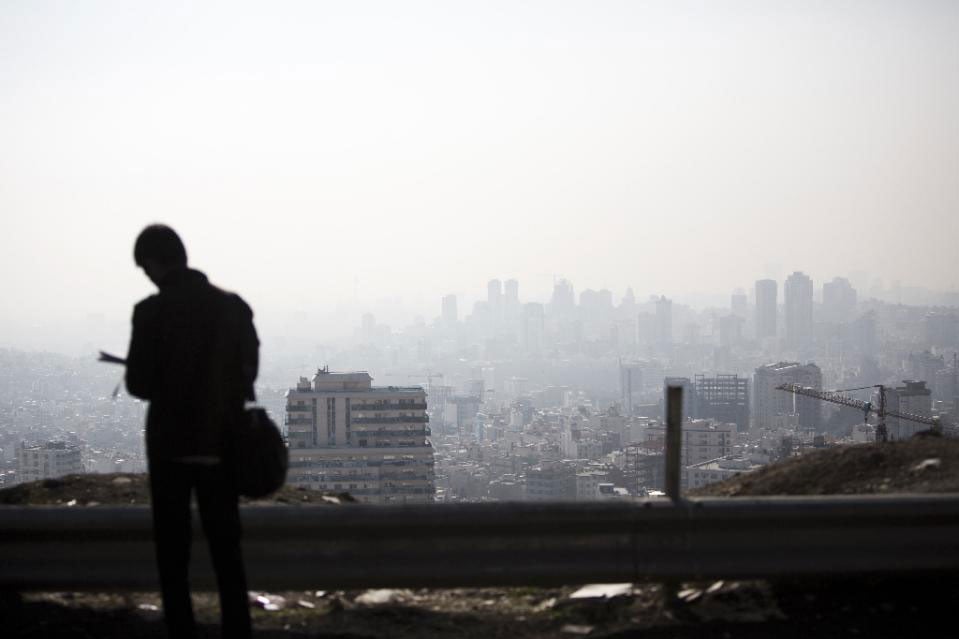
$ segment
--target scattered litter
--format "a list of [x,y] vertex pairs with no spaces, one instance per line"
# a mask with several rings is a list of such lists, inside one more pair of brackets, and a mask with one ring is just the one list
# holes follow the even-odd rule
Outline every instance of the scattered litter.
[[594,626],[581,625],[571,624],[566,624],[561,628],[561,632],[564,633],[578,635],[586,635],[590,634],[594,630]]
[[680,591],[677,596],[681,600],[687,603],[693,602],[702,597],[703,591],[699,589],[692,588],[688,588]]
[[279,611],[286,607],[286,599],[282,596],[252,591],[249,594],[250,602],[268,611]]
[[557,600],[556,598],[548,598],[537,605],[534,609],[535,612],[541,612],[549,610],[556,606]]
[[132,483],[132,479],[128,477],[117,477],[112,480],[112,483],[116,485],[124,485]]
[[610,598],[632,594],[633,585],[630,583],[619,583],[617,584],[590,584],[582,587],[570,595],[570,599]]
[[154,604],[142,603],[137,606],[138,610],[153,612],[159,611],[159,607]]
[[327,592],[322,590],[318,590],[314,592],[314,596],[317,598],[321,598],[326,596]]
[[315,604],[311,602],[302,599],[297,601],[297,604],[302,607],[310,609],[314,609],[315,608]]
[[353,601],[358,604],[369,605],[373,605],[390,603],[398,599],[402,595],[406,594],[407,591],[392,589],[372,589],[362,593]]
[[74,506],[77,504],[77,500],[76,499],[72,499],[66,503],[66,506]]
[[324,495],[321,497],[322,501],[333,504],[341,504],[341,500],[337,497]]
[[911,472],[916,473],[922,472],[926,470],[939,468],[942,463],[940,458],[928,458],[911,467]]
[[708,594],[712,594],[722,589],[726,582],[719,580],[710,585],[706,592]]

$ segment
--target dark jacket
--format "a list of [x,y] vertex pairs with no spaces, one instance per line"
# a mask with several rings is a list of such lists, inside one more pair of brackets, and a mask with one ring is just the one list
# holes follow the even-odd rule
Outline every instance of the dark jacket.
[[230,432],[242,416],[244,399],[254,400],[253,383],[257,375],[259,343],[252,320],[252,311],[240,297],[211,285],[203,273],[189,268],[170,272],[159,285],[159,293],[143,300],[134,308],[132,336],[127,360],[126,385],[131,394],[150,401],[147,419],[147,454],[150,461],[199,456],[224,456],[229,452]]

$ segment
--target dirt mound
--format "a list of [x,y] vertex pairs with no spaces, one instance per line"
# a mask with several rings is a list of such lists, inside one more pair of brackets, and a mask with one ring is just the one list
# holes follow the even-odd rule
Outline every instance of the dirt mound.
[[813,452],[692,491],[690,496],[822,495],[831,494],[919,493],[959,492],[959,440],[934,437],[926,437],[897,442],[834,447]]
[[[150,503],[148,478],[146,474],[113,473],[109,474],[74,474],[55,479],[49,479],[25,483],[0,490],[0,505],[59,505],[82,506],[113,505],[144,505]],[[257,500],[241,500],[245,503],[287,505],[331,504],[353,502],[354,498],[346,493],[335,494],[287,486],[270,497]]]

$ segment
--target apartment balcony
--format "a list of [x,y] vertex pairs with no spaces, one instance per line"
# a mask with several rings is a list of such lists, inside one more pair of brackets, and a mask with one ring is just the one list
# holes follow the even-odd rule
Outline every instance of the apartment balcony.
[[381,481],[379,475],[372,475],[352,476],[348,475],[336,476],[327,476],[301,472],[297,474],[291,474],[287,479],[292,483],[336,483],[347,484],[352,483],[375,482]]
[[295,417],[287,417],[284,422],[287,426],[294,425],[306,425],[313,426],[313,418]]
[[429,421],[428,415],[420,415],[418,416],[392,417],[351,417],[350,424],[368,424],[391,423],[425,423]]
[[402,404],[398,403],[370,404],[351,404],[351,410],[364,411],[406,410],[427,410],[427,404],[425,403]]
[[313,407],[309,404],[304,404],[302,405],[286,405],[286,412],[312,412]]
[[375,431],[353,430],[349,433],[352,439],[362,438],[373,439],[387,437],[403,437],[412,438],[429,436],[431,433],[431,429],[425,428],[424,429],[408,430],[381,430]]

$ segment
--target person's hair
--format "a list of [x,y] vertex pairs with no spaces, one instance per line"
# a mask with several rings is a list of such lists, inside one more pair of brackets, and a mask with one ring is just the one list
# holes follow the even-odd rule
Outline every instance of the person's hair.
[[134,250],[135,263],[139,266],[143,266],[144,260],[151,259],[164,266],[179,267],[186,266],[187,262],[186,250],[180,238],[174,230],[168,226],[160,224],[154,224],[145,228],[136,239]]

